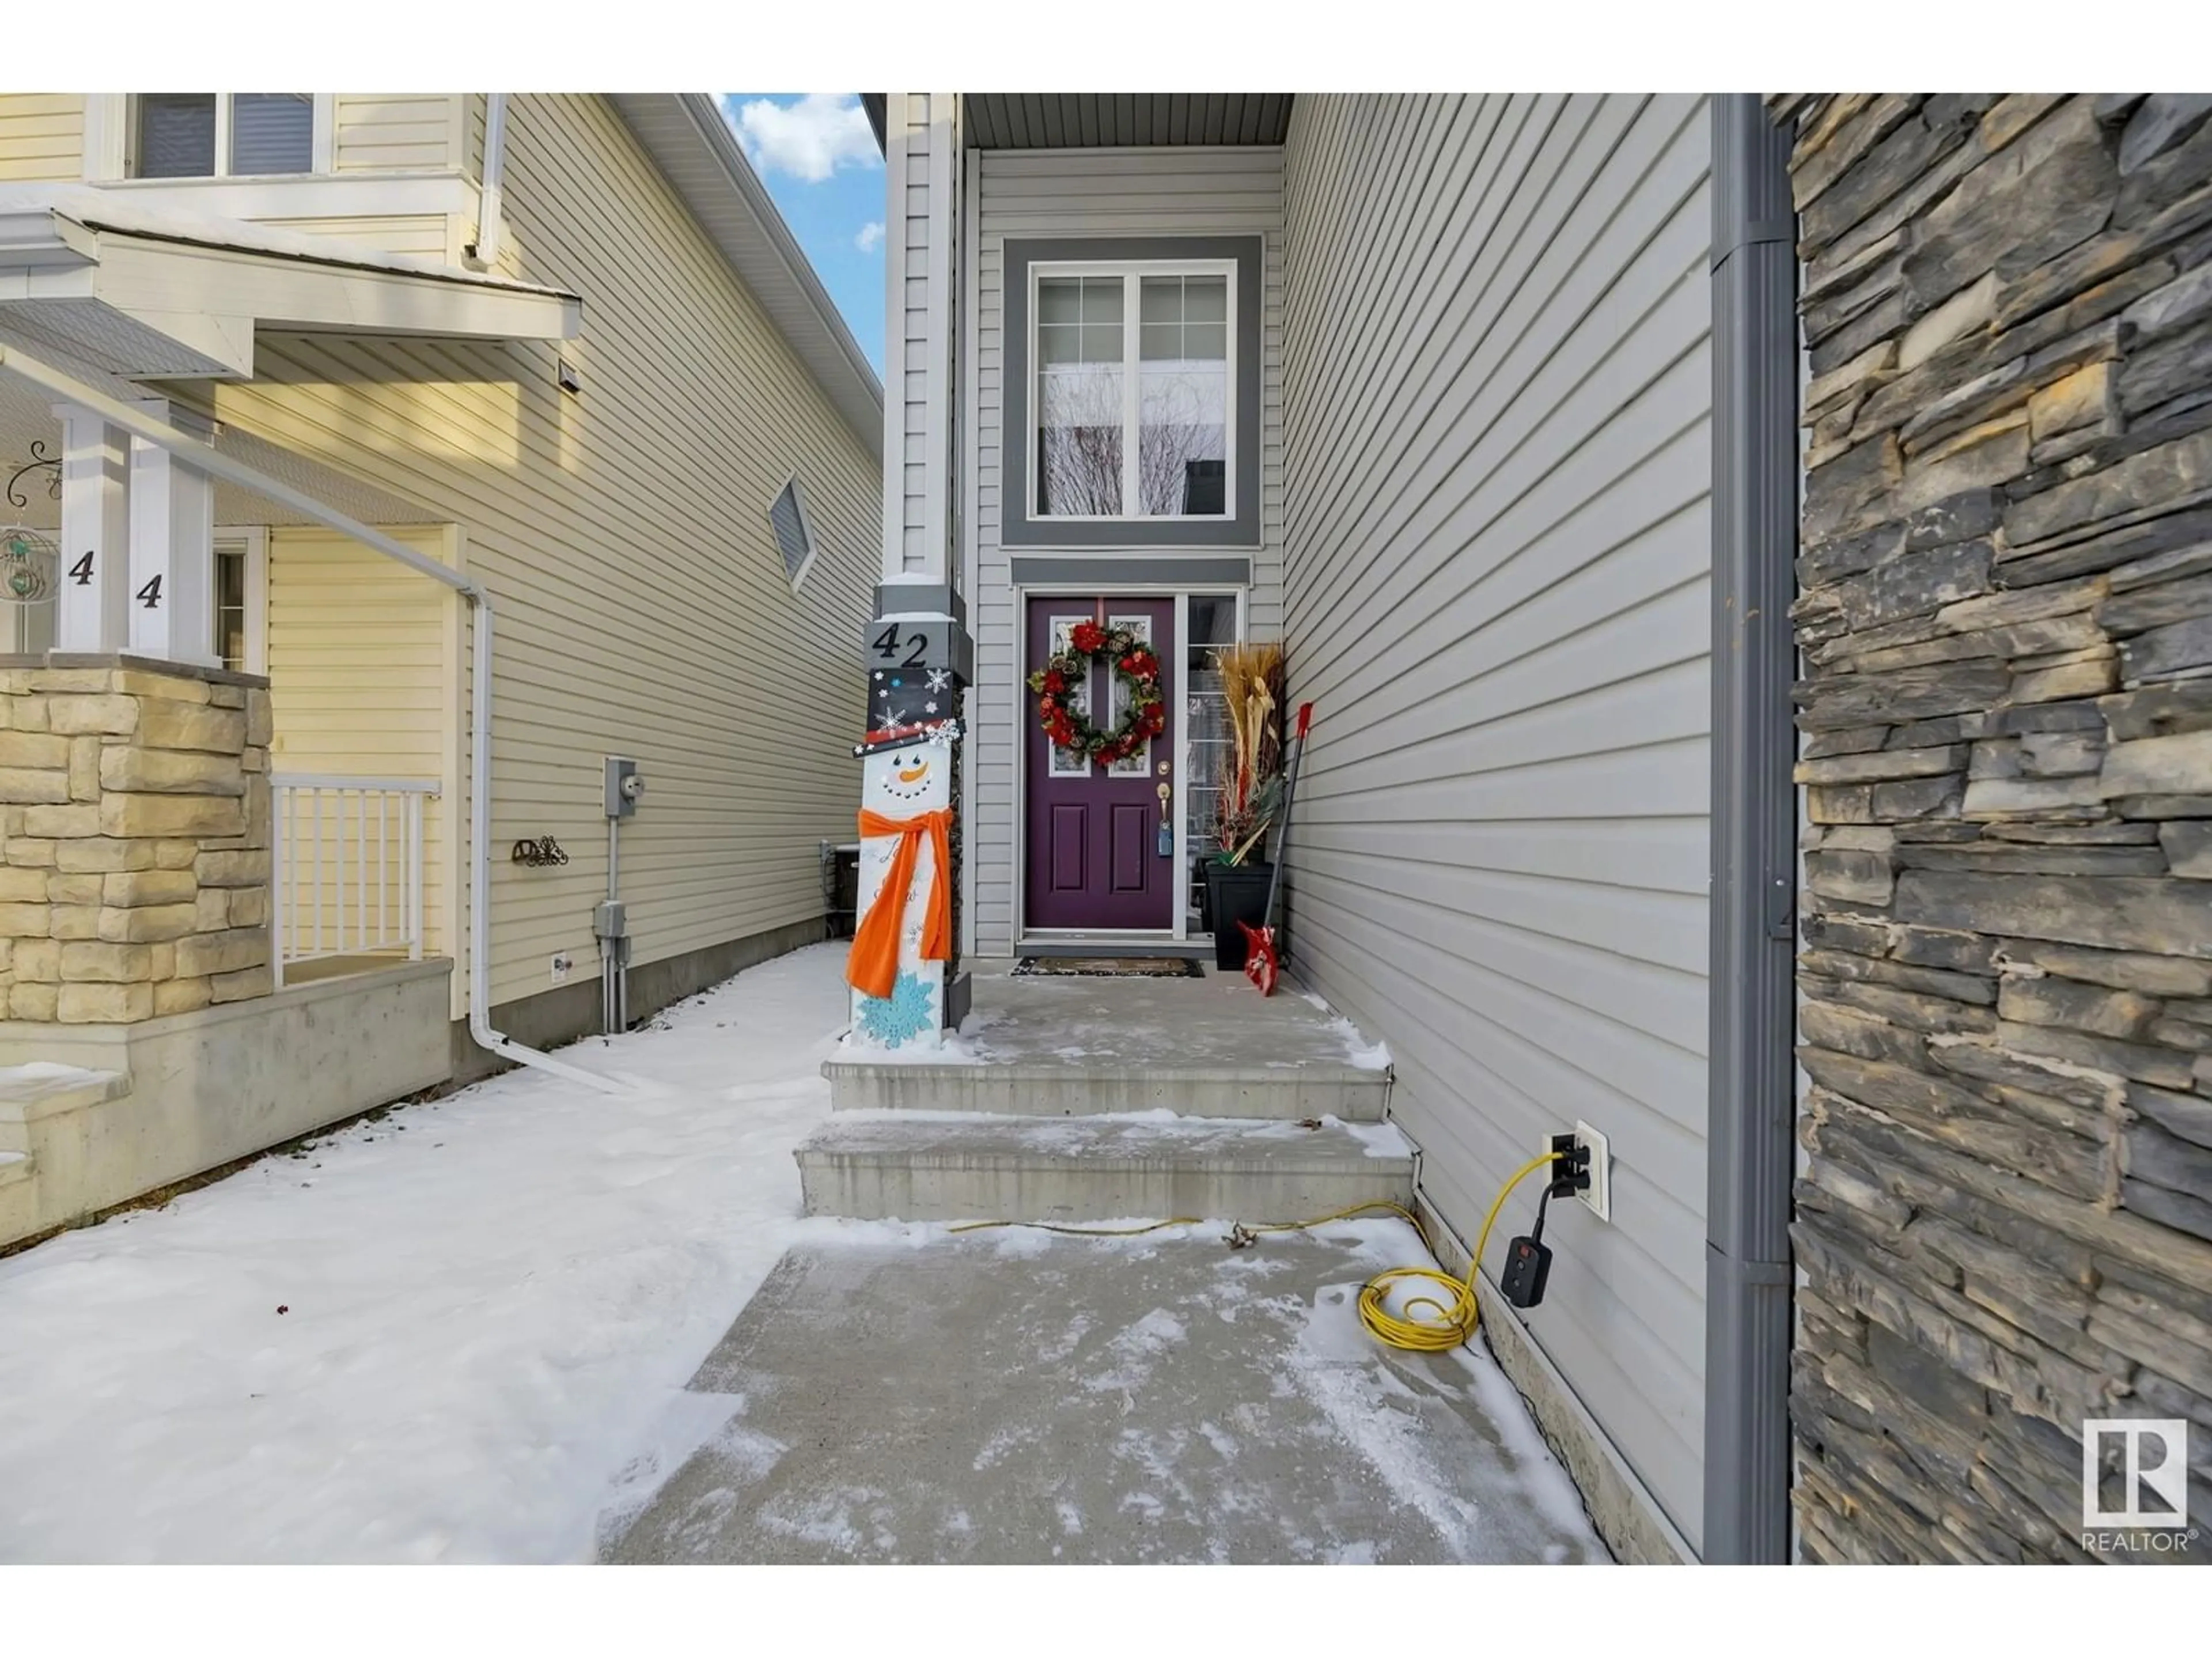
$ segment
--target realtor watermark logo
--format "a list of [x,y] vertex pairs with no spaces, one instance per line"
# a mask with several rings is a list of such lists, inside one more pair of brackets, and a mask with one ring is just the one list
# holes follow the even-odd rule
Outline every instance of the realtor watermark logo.
[[[2106,1419],[2085,1420],[2082,1443],[2082,1548],[2104,1552],[2176,1553],[2190,1551],[2200,1534],[2188,1522],[2188,1423],[2184,1419]],[[2118,1476],[2117,1488],[2106,1484],[2107,1470]]]

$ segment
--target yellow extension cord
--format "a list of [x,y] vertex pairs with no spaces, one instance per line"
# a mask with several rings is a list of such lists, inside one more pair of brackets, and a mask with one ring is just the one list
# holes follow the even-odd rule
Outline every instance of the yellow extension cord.
[[[1429,1266],[1389,1268],[1367,1282],[1358,1296],[1358,1313],[1364,1327],[1379,1340],[1401,1351],[1443,1352],[1470,1340],[1478,1326],[1480,1313],[1474,1285],[1491,1229],[1509,1194],[1528,1175],[1556,1160],[1559,1154],[1547,1152],[1522,1165],[1501,1188],[1484,1221],[1464,1279]],[[963,1224],[948,1230],[954,1233],[1015,1226],[1073,1237],[1134,1237],[1176,1227],[1203,1225],[1205,1218],[1178,1218],[1128,1228],[1088,1228],[1038,1222],[985,1221]],[[1304,1231],[1367,1213],[1387,1210],[1407,1221],[1433,1254],[1425,1229],[1417,1215],[1390,1200],[1374,1200],[1305,1221],[1255,1224],[1243,1230],[1253,1234]],[[1408,1297],[1401,1312],[1392,1312],[1387,1303],[1394,1287],[1420,1281],[1431,1282],[1449,1296],[1447,1301],[1426,1293]]]

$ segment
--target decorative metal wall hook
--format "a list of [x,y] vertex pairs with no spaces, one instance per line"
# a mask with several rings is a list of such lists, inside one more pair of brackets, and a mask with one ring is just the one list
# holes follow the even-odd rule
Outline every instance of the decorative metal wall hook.
[[535,839],[522,839],[514,842],[510,854],[512,862],[533,867],[564,865],[569,861],[568,854],[550,835]]
[[18,491],[17,484],[26,473],[42,469],[52,469],[47,483],[48,499],[58,500],[61,494],[61,458],[46,456],[44,441],[34,441],[29,445],[32,459],[12,473],[6,487],[6,499],[10,506],[19,510],[28,508],[28,497]]

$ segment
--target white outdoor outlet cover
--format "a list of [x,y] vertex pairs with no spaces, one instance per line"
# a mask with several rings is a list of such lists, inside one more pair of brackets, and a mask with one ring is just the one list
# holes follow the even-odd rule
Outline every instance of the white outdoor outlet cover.
[[1578,1141],[1590,1149],[1589,1187],[1575,1194],[1577,1200],[1595,1213],[1601,1221],[1610,1222],[1609,1143],[1606,1136],[1579,1120],[1574,1128]]
[[566,953],[554,953],[550,958],[550,977],[553,983],[564,982],[573,968],[573,958]]

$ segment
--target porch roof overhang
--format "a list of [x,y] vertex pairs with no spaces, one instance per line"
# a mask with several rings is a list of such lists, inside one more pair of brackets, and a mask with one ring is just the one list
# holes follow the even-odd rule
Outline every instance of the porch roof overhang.
[[[1069,94],[1004,93],[962,94],[962,125],[968,147],[986,149],[1249,145],[1278,145],[1283,142],[1292,100],[1291,94],[1237,93],[1194,94]],[[862,100],[880,147],[885,140],[886,94],[863,94]]]
[[0,191],[0,316],[16,333],[122,379],[252,378],[258,329],[477,339],[566,340],[580,330],[582,301],[574,295],[241,222],[157,214],[80,186]]

